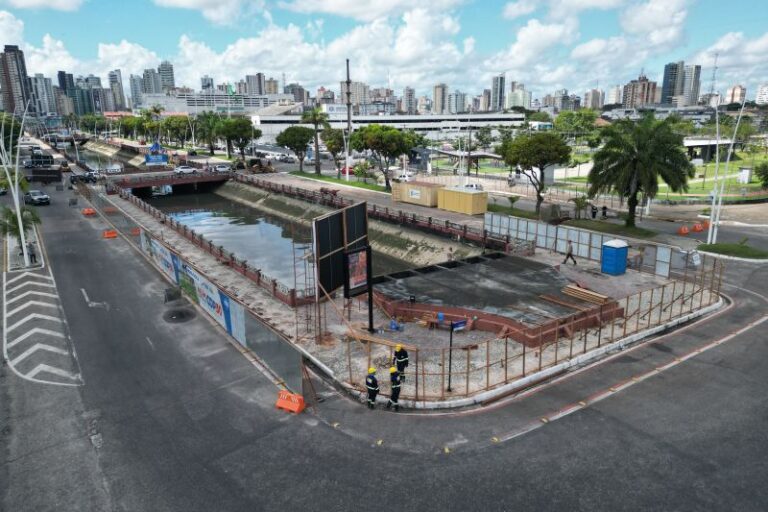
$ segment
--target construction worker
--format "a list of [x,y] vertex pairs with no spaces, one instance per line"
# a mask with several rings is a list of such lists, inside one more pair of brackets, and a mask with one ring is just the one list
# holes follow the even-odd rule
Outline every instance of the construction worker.
[[368,395],[367,402],[369,409],[375,409],[375,401],[377,396],[379,392],[379,387],[378,382],[375,375],[377,370],[371,366],[368,370],[368,375],[366,378],[366,383],[367,391]]
[[391,388],[391,395],[389,400],[387,404],[387,410],[394,406],[394,411],[399,412],[399,397],[401,389],[401,375],[393,365],[389,370],[390,374]]
[[401,376],[401,381],[404,381],[405,379],[404,373],[406,368],[409,364],[409,359],[408,352],[403,348],[401,344],[396,344],[392,365],[397,367],[397,371]]

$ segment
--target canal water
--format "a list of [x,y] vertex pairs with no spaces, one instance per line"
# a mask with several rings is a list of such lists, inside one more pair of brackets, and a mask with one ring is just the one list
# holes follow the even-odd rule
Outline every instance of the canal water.
[[74,158],[78,158],[88,166],[90,170],[105,170],[115,168],[123,168],[123,164],[117,159],[108,157],[78,146],[77,151],[72,147],[66,148],[66,152]]
[[[298,223],[294,223],[282,218],[266,214],[254,208],[221,197],[212,193],[203,194],[173,195],[154,197],[148,202],[214,243],[223,246],[227,251],[234,252],[237,258],[247,260],[249,265],[261,269],[263,273],[290,287],[294,286],[294,240],[299,244],[311,242],[311,229]],[[408,263],[374,251],[373,256],[373,270],[375,276],[412,268]]]

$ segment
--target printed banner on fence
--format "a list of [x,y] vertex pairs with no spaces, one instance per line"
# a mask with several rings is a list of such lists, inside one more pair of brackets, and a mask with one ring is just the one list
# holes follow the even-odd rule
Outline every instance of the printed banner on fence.
[[182,263],[179,283],[183,290],[205,310],[221,326],[240,343],[245,345],[244,311],[242,305],[230,299],[227,295],[223,293],[214,285],[190,266]]
[[168,249],[145,232],[144,231],[142,238],[141,246],[144,251],[151,256],[154,261],[162,270],[166,275],[172,279],[174,283],[179,284],[179,270],[180,266],[178,257]]

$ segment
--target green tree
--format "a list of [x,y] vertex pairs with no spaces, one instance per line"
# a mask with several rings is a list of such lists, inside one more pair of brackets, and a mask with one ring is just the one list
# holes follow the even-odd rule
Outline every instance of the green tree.
[[535,112],[529,115],[527,119],[528,121],[547,122],[551,122],[552,120],[551,116],[547,112],[539,111],[540,112]]
[[549,132],[540,132],[522,135],[513,140],[502,144],[501,154],[507,164],[513,168],[519,167],[523,170],[525,175],[536,191],[536,214],[540,213],[543,196],[547,181],[546,172],[552,172],[548,168],[555,164],[564,164],[570,161],[571,150],[559,135]]
[[683,146],[683,136],[672,131],[672,125],[667,121],[657,121],[651,113],[636,123],[629,120],[620,120],[603,131],[604,146],[594,154],[594,165],[588,176],[590,198],[601,193],[614,192],[627,199],[628,213],[625,223],[629,227],[635,227],[635,216],[639,195],[644,195],[649,198],[655,197],[658,191],[659,179],[663,180],[673,192],[687,191],[687,182],[694,174],[694,168],[689,161]]
[[768,189],[768,162],[761,162],[755,166],[754,170],[757,177],[760,181],[762,189]]
[[480,148],[487,150],[491,147],[496,138],[493,137],[492,128],[489,126],[484,126],[475,131],[475,138]]
[[316,133],[312,128],[301,126],[291,126],[276,136],[276,141],[278,145],[286,147],[293,150],[299,160],[299,170],[303,173],[303,166],[304,158],[306,154],[308,145],[311,143]]
[[[240,117],[220,119],[217,129],[217,133],[225,139],[227,148],[227,157],[231,157],[232,146],[235,145],[239,149],[244,160],[244,151],[249,142],[254,131],[253,126],[250,120]],[[261,136],[261,131],[258,135]]]
[[21,133],[21,123],[12,116],[4,113],[0,113],[0,134],[2,134],[2,143],[8,154],[15,157],[16,151],[16,145]]
[[187,134],[189,129],[186,116],[169,116],[162,121],[162,128],[163,132],[167,133],[170,141],[172,140],[177,141],[183,147],[186,141]]
[[588,135],[595,131],[595,122],[598,116],[594,110],[588,109],[583,109],[576,111],[565,111],[560,113],[555,120],[554,125],[555,129],[562,133],[575,137]]
[[576,219],[581,219],[581,213],[589,206],[590,202],[589,197],[581,195],[568,200],[574,203],[574,210]]
[[341,175],[340,158],[345,149],[344,140],[344,132],[340,129],[335,129],[330,127],[326,127],[321,134],[321,137],[333,159],[337,172],[337,179],[340,179]]
[[393,127],[371,124],[354,132],[351,141],[352,147],[358,151],[369,150],[378,164],[379,170],[383,174],[387,191],[391,190],[389,171],[389,167],[401,154],[408,153],[411,148],[409,145],[410,139],[407,135]]
[[218,136],[217,131],[221,117],[217,113],[209,111],[201,113],[198,117],[198,123],[199,137],[204,143],[208,145],[210,156],[214,155],[214,145]]
[[[17,241],[19,245],[23,242],[16,212],[12,209],[7,207],[3,207],[0,219],[0,230],[4,236],[13,236]],[[26,206],[20,206],[20,215],[25,236],[36,224],[40,224],[40,219],[35,210]]]
[[304,123],[312,124],[314,129],[314,159],[315,173],[319,176],[321,173],[321,164],[319,150],[319,135],[321,127],[324,128],[328,127],[328,115],[319,108],[314,108],[303,113],[301,120]]

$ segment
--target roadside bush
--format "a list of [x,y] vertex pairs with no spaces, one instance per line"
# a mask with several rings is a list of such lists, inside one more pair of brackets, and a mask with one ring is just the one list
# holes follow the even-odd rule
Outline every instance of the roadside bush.
[[755,174],[760,181],[762,189],[768,189],[768,162],[762,162],[756,166],[754,170]]

